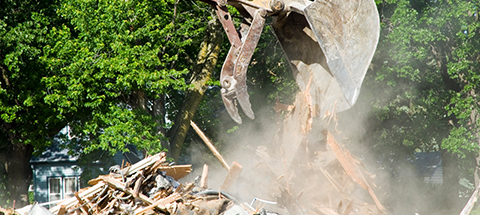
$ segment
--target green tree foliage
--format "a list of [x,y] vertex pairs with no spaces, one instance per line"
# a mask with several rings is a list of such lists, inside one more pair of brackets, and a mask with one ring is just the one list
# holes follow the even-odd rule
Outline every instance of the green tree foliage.
[[[204,35],[205,28],[212,15],[208,5],[194,1],[163,0],[153,1],[55,1],[29,2],[11,0],[1,9],[0,32],[1,80],[0,84],[1,148],[0,160],[5,178],[0,186],[2,203],[11,203],[15,199],[17,207],[27,203],[26,191],[31,179],[31,171],[28,162],[33,152],[40,153],[50,144],[54,136],[65,126],[69,125],[69,143],[73,153],[80,153],[87,161],[83,166],[91,166],[90,160],[98,153],[126,151],[125,143],[133,144],[146,151],[153,152],[169,148],[165,136],[177,116],[186,97],[191,94],[184,92],[195,89],[191,85],[191,72],[197,65],[200,44]],[[254,106],[259,110],[267,97],[268,104],[272,107],[276,99],[284,97],[270,94],[280,88],[294,91],[296,87],[291,80],[291,76],[283,77],[286,65],[282,59],[281,50],[267,26],[265,36],[260,43],[259,52],[255,55],[249,80]],[[218,128],[218,119],[213,116],[213,112],[227,116],[220,99],[218,91],[211,91],[203,102],[198,115],[204,128]],[[227,121],[225,129],[237,128],[228,117],[223,118]],[[221,54],[223,59],[229,47],[225,42]],[[219,77],[220,63],[213,77]],[[273,120],[274,113],[271,107],[268,112]],[[224,138],[219,130],[217,138]],[[209,84],[218,85],[213,79]]]
[[363,140],[377,154],[377,160],[383,160],[382,164],[397,177],[404,166],[410,163],[406,158],[413,158],[413,152],[442,151],[444,178],[444,185],[439,189],[442,193],[434,192],[430,194],[443,196],[443,200],[437,198],[433,208],[441,213],[458,213],[463,200],[458,201],[459,191],[468,193],[468,189],[459,185],[460,178],[465,178],[473,182],[473,162],[478,154],[478,112],[479,60],[479,42],[478,1],[462,1],[450,0],[430,1],[386,0],[378,4],[382,24],[380,42],[372,66],[373,70],[368,72],[364,85],[364,91],[359,100],[360,106],[373,106],[373,118],[367,119],[369,126]]
[[[200,34],[202,28],[198,28],[200,20],[193,18],[193,13],[177,17],[175,8],[179,5],[174,1],[117,1],[113,2],[101,1],[84,2],[66,1],[61,3],[58,14],[71,22],[51,30],[49,36],[54,43],[44,47],[45,55],[41,58],[50,68],[49,75],[42,79],[51,93],[45,95],[45,101],[50,104],[59,104],[58,110],[62,113],[58,120],[66,121],[66,115],[75,115],[80,111],[84,111],[80,120],[73,119],[70,124],[73,128],[74,133],[79,139],[88,141],[88,149],[123,150],[126,142],[148,149],[160,147],[161,133],[157,132],[157,126],[154,116],[155,109],[165,104],[155,103],[156,99],[171,90],[185,90],[186,86],[183,77],[188,71],[184,54],[192,43],[194,37]],[[175,21],[183,23],[176,25]],[[90,144],[93,140],[97,144]]]
[[41,78],[47,70],[45,65],[38,60],[42,53],[42,47],[47,44],[47,34],[50,27],[59,21],[55,14],[55,1],[5,1],[0,9],[0,68],[1,72],[0,85],[0,115],[1,119],[0,136],[0,162],[6,174],[2,176],[6,183],[0,186],[0,197],[3,197],[2,202],[11,204],[13,199],[17,199],[17,205],[21,206],[28,203],[27,189],[31,179],[32,173],[28,163],[34,149],[42,148],[49,143],[48,139],[60,130],[65,124],[55,119],[59,112],[44,102],[43,96],[46,92],[45,84],[41,82]]
[[0,10],[0,56],[1,80],[0,84],[1,148],[0,159],[6,172],[5,194],[17,202],[17,207],[28,203],[27,189],[31,179],[31,170],[28,163],[33,151],[40,152],[51,143],[51,139],[67,124],[70,128],[71,141],[82,154],[99,149],[112,153],[126,150],[125,144],[129,143],[152,152],[165,149],[161,143],[167,126],[165,119],[166,111],[181,104],[182,92],[190,87],[186,81],[197,54],[206,23],[209,19],[208,6],[191,1],[173,1],[167,0],[147,1],[17,1],[6,1]]

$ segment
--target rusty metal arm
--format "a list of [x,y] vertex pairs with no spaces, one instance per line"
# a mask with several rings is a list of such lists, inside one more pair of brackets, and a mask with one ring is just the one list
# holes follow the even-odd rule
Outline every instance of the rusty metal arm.
[[242,46],[239,48],[232,46],[222,69],[220,80],[222,86],[221,95],[227,110],[230,115],[237,123],[241,124],[242,120],[238,112],[235,102],[237,100],[243,111],[249,118],[254,119],[254,115],[249,98],[247,90],[246,79],[247,70],[252,57],[261,35],[265,22],[266,10],[260,9],[255,11],[253,18],[253,20],[248,28],[248,32],[242,37],[243,39]]
[[220,77],[220,81],[222,88],[221,93],[222,99],[229,114],[234,121],[241,124],[242,120],[238,112],[237,103],[241,106],[246,116],[254,120],[254,113],[252,111],[246,84],[246,75],[249,64],[262,32],[266,17],[268,13],[272,13],[272,10],[266,8],[270,1],[259,0],[255,0],[248,2],[241,0],[233,0],[229,2],[241,12],[246,17],[254,17],[251,22],[244,22],[241,24],[242,30],[247,30],[247,33],[237,31],[227,7],[226,8],[227,0],[201,0],[212,5],[226,33],[231,45],[231,47],[223,65]]
[[237,82],[236,89],[237,99],[243,111],[249,118],[254,119],[254,113],[251,108],[251,104],[249,100],[249,95],[248,95],[246,82],[247,70],[261,35],[265,22],[266,10],[258,9],[255,14],[252,23],[246,36],[245,41],[242,46],[241,51],[237,60],[235,68],[235,77],[234,77]]

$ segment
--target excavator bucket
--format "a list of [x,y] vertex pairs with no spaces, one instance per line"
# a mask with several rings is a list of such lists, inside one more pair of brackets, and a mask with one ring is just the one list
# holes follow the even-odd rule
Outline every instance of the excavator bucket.
[[[379,17],[374,0],[205,0],[201,0],[211,4],[215,9],[221,23],[227,34],[231,47],[223,66],[220,78],[222,98],[228,112],[235,122],[243,123],[236,105],[240,106],[247,117],[254,119],[254,114],[251,108],[246,82],[247,69],[261,34],[266,17],[273,17],[272,25],[276,35],[291,66],[296,80],[301,90],[310,93],[314,107],[314,115],[323,117],[327,113],[333,113],[349,109],[357,100],[362,83],[376,48],[380,31]],[[226,6],[227,3],[235,8],[244,18],[239,30],[235,30],[234,24]]]
[[[327,113],[339,112],[350,108],[357,100],[360,88],[373,56],[378,42],[380,25],[378,12],[374,0],[316,0],[312,1],[306,0],[288,0],[283,2],[285,9],[279,14],[273,17],[272,25],[276,35],[291,66],[296,80],[301,90],[310,94],[317,114],[323,116]],[[310,89],[306,89],[311,79]]]

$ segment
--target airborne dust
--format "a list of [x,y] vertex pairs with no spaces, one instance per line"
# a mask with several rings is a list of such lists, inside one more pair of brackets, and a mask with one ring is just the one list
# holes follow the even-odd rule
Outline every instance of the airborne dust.
[[[230,192],[242,202],[249,204],[256,198],[278,203],[272,204],[257,202],[252,207],[263,208],[283,214],[320,214],[335,211],[339,214],[381,214],[368,191],[364,189],[345,174],[342,166],[334,162],[329,165],[323,164],[334,159],[325,143],[325,136],[320,132],[327,130],[334,134],[337,142],[348,150],[359,162],[359,167],[371,185],[381,204],[387,208],[386,214],[458,214],[467,200],[456,204],[441,195],[442,185],[425,184],[418,176],[414,165],[408,158],[395,164],[396,168],[392,171],[388,160],[382,160],[382,156],[371,151],[364,143],[372,140],[368,131],[368,120],[372,114],[365,103],[359,102],[353,108],[323,120],[316,118],[312,121],[312,128],[305,136],[306,143],[299,140],[302,136],[301,132],[286,132],[284,118],[269,119],[260,116],[274,108],[268,107],[256,111],[256,120],[247,121],[230,134],[226,145],[219,146],[220,153],[230,165],[234,160],[243,166],[242,172],[234,187]],[[199,138],[193,138],[189,149],[189,162],[193,164],[193,171],[184,181],[191,181],[196,177],[201,175],[203,164],[209,164],[208,184],[211,189],[218,189],[222,184],[227,172],[220,164]],[[307,119],[298,119],[300,126],[305,125]],[[287,144],[294,144],[296,147],[285,150]],[[329,180],[325,179],[325,172],[333,176]],[[332,182],[341,188],[332,189]],[[301,109],[298,103],[294,111]],[[287,110],[282,116],[289,116]],[[288,192],[291,196],[285,197]],[[223,117],[228,121],[228,116]],[[288,121],[288,125],[293,123]]]

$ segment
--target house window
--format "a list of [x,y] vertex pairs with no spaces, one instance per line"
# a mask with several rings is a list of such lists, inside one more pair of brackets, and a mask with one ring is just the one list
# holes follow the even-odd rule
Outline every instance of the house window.
[[61,182],[61,178],[50,178],[49,181],[49,201],[61,200],[62,199],[61,186],[62,188]]
[[49,178],[49,201],[54,201],[69,198],[74,196],[74,193],[78,191],[78,177],[51,177],[53,178]]
[[77,183],[78,181],[76,177],[68,177],[64,178],[65,185],[64,188],[64,198],[69,198],[74,196],[74,194],[77,190]]

